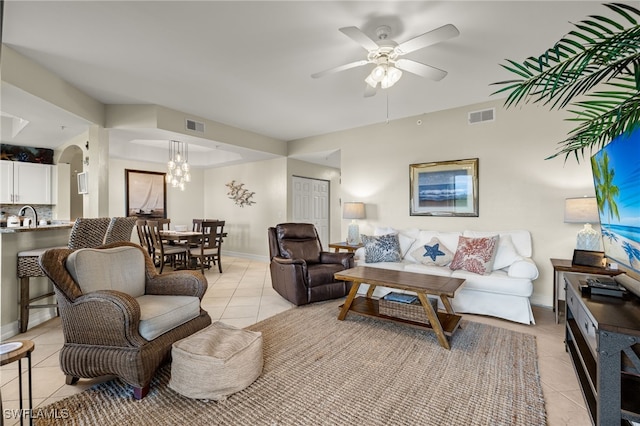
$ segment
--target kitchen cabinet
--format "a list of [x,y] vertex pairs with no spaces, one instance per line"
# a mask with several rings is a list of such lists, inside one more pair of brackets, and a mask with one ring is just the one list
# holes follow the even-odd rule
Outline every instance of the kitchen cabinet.
[[53,165],[8,161],[0,161],[0,176],[1,180],[0,189],[0,203],[5,204],[41,204],[50,205],[52,202],[52,173]]

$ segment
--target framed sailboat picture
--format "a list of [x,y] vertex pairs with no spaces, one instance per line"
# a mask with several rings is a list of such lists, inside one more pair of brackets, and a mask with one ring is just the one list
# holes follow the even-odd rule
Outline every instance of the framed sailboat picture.
[[151,219],[156,218],[166,218],[166,192],[165,173],[125,169],[126,212],[126,216],[134,216]]

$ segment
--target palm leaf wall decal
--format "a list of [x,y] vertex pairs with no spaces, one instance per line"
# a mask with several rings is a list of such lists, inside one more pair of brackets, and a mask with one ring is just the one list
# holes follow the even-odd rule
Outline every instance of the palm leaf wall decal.
[[579,126],[572,130],[567,138],[559,143],[560,149],[548,159],[563,154],[566,158],[573,154],[578,162],[587,150],[599,149],[611,140],[640,122],[640,14],[640,10],[623,3],[603,4],[616,15],[616,19],[593,15],[576,24],[575,28],[553,46],[537,57],[530,56],[521,62],[507,59],[501,66],[517,78],[493,83],[503,87],[492,94],[506,94],[505,107],[511,107],[523,103],[538,103],[554,109],[567,109],[576,116],[568,120],[578,122]]

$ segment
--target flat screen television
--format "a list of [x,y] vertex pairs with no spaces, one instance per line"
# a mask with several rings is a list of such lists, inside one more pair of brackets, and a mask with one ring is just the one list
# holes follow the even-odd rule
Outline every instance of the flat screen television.
[[591,157],[592,171],[600,220],[601,231],[605,256],[610,263],[615,263],[626,273],[615,280],[627,289],[640,297],[640,125],[637,126],[614,139]]

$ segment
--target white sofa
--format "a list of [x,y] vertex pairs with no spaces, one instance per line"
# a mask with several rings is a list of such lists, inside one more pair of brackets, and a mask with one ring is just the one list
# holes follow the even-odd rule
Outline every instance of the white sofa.
[[[452,306],[457,313],[467,313],[491,316],[525,324],[535,324],[529,298],[533,290],[533,282],[538,276],[538,270],[531,257],[532,253],[531,234],[525,230],[486,232],[469,231],[459,232],[443,232],[413,229],[397,231],[391,228],[376,228],[373,235],[397,234],[402,258],[399,262],[387,262],[365,263],[365,247],[358,249],[355,256],[357,265],[460,278],[466,279],[465,283],[459,288],[452,300]],[[428,243],[435,237],[453,253],[456,252],[459,237],[479,238],[500,235],[492,272],[482,275],[464,270],[451,270],[449,266],[425,265],[411,255],[416,249]],[[376,287],[373,297],[381,297],[394,290],[383,287]],[[368,286],[363,284],[357,292],[366,293]]]

